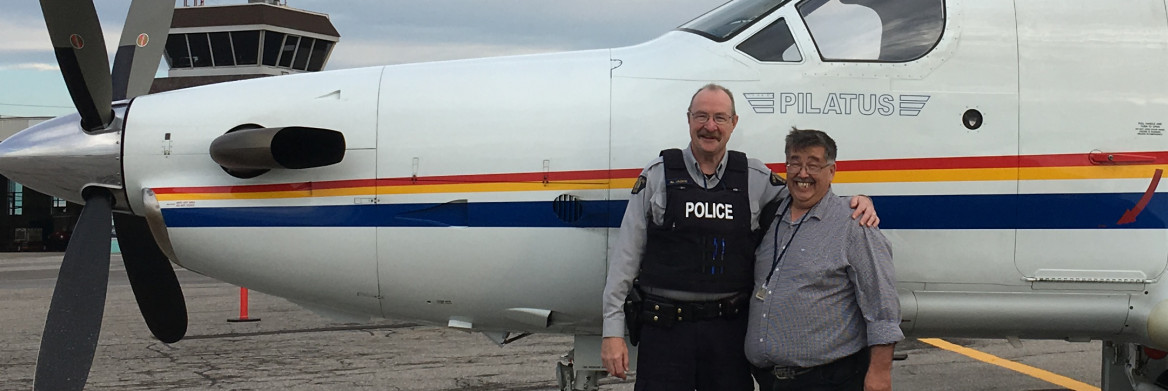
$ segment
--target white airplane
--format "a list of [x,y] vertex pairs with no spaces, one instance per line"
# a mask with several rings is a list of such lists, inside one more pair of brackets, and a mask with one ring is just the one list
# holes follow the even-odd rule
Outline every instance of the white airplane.
[[[116,60],[111,83],[104,49],[97,20],[89,0],[41,0],[55,48],[78,112],[33,127],[0,144],[0,173],[40,191],[86,205],[65,258],[45,330],[36,379],[38,389],[83,387],[98,336],[108,268],[107,221],[112,206],[128,271],[150,328],[163,342],[179,341],[187,326],[182,296],[167,259],[192,271],[291,300],[315,311],[340,317],[409,319],[484,333],[501,344],[527,333],[576,334],[574,367],[560,366],[563,389],[596,388],[601,302],[609,240],[615,234],[634,178],[658,150],[685,145],[684,110],[693,91],[711,81],[734,90],[741,121],[730,146],[783,169],[782,138],[791,126],[827,130],[841,145],[837,194],[872,194],[894,249],[906,334],[917,337],[1103,340],[1103,387],[1108,390],[1158,389],[1168,342],[1168,200],[1157,188],[1168,159],[1168,72],[1168,14],[1165,0],[1094,1],[1050,0],[734,0],[644,45],[616,49],[367,68],[257,79],[144,96],[140,84],[154,71]],[[168,5],[136,17],[133,10],[166,1],[134,1],[127,28],[129,54],[139,30],[164,37],[165,27],[138,27],[171,12]],[[127,56],[156,64],[162,45],[148,45]]]

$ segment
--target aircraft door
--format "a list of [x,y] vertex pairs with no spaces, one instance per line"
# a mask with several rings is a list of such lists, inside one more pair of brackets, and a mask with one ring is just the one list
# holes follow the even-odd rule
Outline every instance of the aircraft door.
[[[1069,289],[1074,281],[1112,287],[1158,279],[1162,275],[1168,255],[1168,197],[1159,183],[1168,158],[1168,134],[1164,134],[1168,104],[1163,98],[1168,78],[1160,68],[1168,59],[1168,28],[1165,24],[1165,3],[1161,0],[1114,2],[1077,2],[1072,8],[1057,0],[1016,1],[1020,65],[1020,139],[1021,169],[1017,266],[1021,273],[1041,286]],[[1102,32],[1109,39],[1093,39]]]

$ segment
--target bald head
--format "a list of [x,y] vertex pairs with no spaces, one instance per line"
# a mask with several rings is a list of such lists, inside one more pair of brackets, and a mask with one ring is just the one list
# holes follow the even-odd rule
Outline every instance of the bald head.
[[689,108],[689,111],[693,111],[694,100],[697,96],[697,95],[703,91],[723,92],[730,100],[730,115],[736,115],[736,112],[734,102],[734,97],[731,91],[725,87],[714,83],[710,83],[702,87],[691,96],[691,100]]

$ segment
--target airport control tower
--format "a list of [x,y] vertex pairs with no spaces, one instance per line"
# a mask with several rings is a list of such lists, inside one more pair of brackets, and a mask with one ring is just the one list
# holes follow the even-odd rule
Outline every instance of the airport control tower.
[[293,8],[278,0],[249,0],[246,4],[215,6],[201,6],[201,1],[196,0],[194,6],[175,8],[171,29],[166,44],[164,58],[169,68],[168,77],[155,79],[150,93],[221,82],[286,74],[319,71],[323,69],[340,36],[327,15]]

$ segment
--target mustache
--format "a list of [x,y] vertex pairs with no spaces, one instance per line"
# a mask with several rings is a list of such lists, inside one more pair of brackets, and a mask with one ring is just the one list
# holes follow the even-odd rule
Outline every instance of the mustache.
[[712,132],[704,130],[697,130],[699,131],[695,134],[699,137],[707,137],[720,139],[720,132]]

